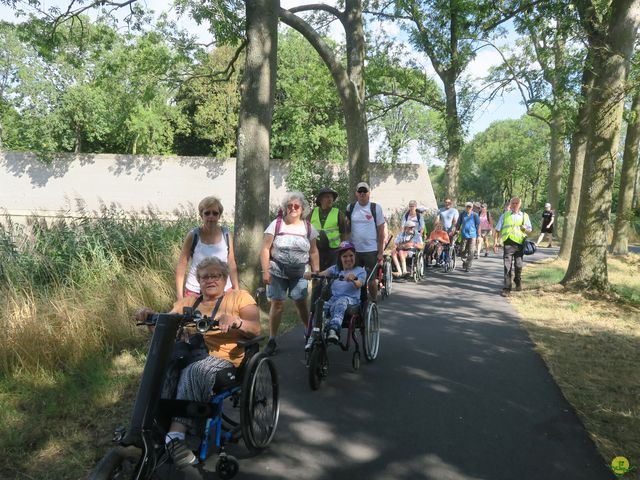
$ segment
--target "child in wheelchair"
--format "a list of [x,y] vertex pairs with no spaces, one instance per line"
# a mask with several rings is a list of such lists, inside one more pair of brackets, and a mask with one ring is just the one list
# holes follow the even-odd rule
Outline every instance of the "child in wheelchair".
[[[356,256],[355,247],[351,241],[342,241],[338,248],[336,265],[335,265],[317,275],[324,276],[336,277],[331,284],[331,298],[324,303],[324,316],[329,319],[325,328],[327,332],[326,340],[330,343],[338,343],[343,319],[346,311],[351,306],[360,304],[361,298],[361,289],[366,281],[366,270],[360,266],[356,266]],[[311,278],[311,272],[306,272],[304,276]]]
[[431,265],[433,259],[439,265],[442,261],[442,256],[443,248],[450,246],[450,238],[448,233],[444,230],[441,222],[437,222],[435,225],[435,230],[429,235],[429,243],[427,247],[427,265]]
[[416,229],[416,223],[408,219],[403,225],[402,231],[396,237],[392,254],[392,258],[396,269],[395,276],[406,277],[411,276],[407,266],[407,259],[411,260],[418,250],[423,249],[423,243],[421,235]]

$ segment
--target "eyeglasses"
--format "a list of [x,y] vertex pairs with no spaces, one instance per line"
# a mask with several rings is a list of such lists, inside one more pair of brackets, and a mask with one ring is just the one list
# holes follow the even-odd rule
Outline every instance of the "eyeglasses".
[[366,189],[362,188],[357,190],[357,193],[362,194],[364,194],[370,192]]
[[223,277],[223,275],[218,273],[219,274],[204,274],[200,276],[199,275],[199,280],[202,281],[214,280],[217,281],[221,280]]
[[287,204],[286,206],[288,210],[299,210],[301,207],[301,205],[299,204]]
[[208,210],[203,212],[203,216],[212,216],[216,217],[220,215],[220,212],[218,211],[212,210]]

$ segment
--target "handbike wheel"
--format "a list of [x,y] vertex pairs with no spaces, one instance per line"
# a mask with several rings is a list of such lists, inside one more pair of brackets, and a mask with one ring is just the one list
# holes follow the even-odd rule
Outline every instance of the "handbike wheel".
[[328,373],[328,361],[326,347],[320,343],[314,346],[310,355],[308,371],[309,375],[309,385],[312,390],[317,390]]
[[450,271],[451,271],[455,270],[456,264],[456,258],[457,256],[455,248],[454,248],[451,255],[451,260]]
[[138,470],[138,466],[141,460],[142,452],[138,447],[126,447],[118,446],[108,451],[105,455],[98,463],[90,475],[88,480],[123,480],[133,478]]
[[358,371],[360,367],[360,355],[359,351],[355,351],[353,354],[352,359],[352,367],[354,371]]
[[368,304],[367,310],[365,315],[363,333],[362,331],[365,356],[367,361],[371,361],[375,360],[378,354],[379,346],[379,326],[378,311],[376,303],[372,302]]
[[242,386],[240,412],[241,431],[245,444],[250,451],[256,452],[262,450],[271,442],[277,427],[279,415],[279,389],[277,372],[274,364],[270,358],[263,353],[257,353],[251,359],[247,367]]

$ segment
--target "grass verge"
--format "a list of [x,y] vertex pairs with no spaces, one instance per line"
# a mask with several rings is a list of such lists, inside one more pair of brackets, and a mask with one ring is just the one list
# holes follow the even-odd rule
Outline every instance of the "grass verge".
[[640,363],[640,256],[631,254],[625,257],[610,257],[608,266],[612,292],[607,294],[568,291],[558,284],[568,264],[560,260],[529,265],[523,274],[526,291],[512,297],[512,302],[519,312],[532,340],[568,401],[572,404],[603,457],[608,461],[619,455],[626,457],[637,468],[622,478],[640,480],[640,379],[638,367]]

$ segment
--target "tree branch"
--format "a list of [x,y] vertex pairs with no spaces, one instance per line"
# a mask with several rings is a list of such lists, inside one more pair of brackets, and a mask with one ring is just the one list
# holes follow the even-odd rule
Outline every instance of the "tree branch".
[[288,9],[292,14],[313,10],[319,10],[324,11],[333,15],[337,18],[342,22],[344,17],[344,13],[332,6],[324,4],[309,4],[295,7]]

